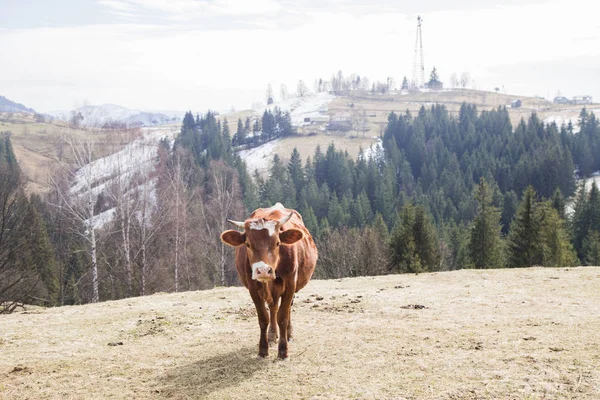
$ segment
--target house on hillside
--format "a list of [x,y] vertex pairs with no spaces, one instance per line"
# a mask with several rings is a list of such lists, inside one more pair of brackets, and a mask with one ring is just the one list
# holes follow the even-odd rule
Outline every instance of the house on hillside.
[[328,126],[328,130],[331,131],[348,131],[352,130],[352,122],[349,120],[333,120],[329,122]]
[[348,131],[352,130],[352,116],[350,112],[337,112],[329,122],[327,130],[332,131]]
[[558,96],[553,99],[554,104],[570,104],[570,100],[567,98],[563,96]]
[[592,102],[592,96],[588,95],[584,95],[582,96],[574,96],[572,99],[572,103],[575,104],[591,104]]
[[517,99],[510,102],[510,107],[513,108],[520,108],[522,104],[522,101],[519,99]]

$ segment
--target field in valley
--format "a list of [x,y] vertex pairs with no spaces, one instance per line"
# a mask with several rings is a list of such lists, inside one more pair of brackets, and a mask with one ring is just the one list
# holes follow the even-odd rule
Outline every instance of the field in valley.
[[125,134],[121,132],[103,132],[99,130],[81,129],[71,129],[66,122],[58,120],[48,122],[36,120],[33,114],[21,113],[0,113],[0,132],[10,132],[12,145],[18,162],[27,179],[27,192],[41,192],[48,189],[50,175],[59,165],[59,160],[68,164],[74,160],[66,139],[71,138],[78,140],[92,140],[94,148],[95,158],[99,158],[118,151],[126,144],[137,136],[137,132],[129,132]]
[[161,399],[271,399],[292,398],[327,399],[600,399],[600,266],[564,269],[470,270],[414,275],[398,275],[311,282],[295,299],[292,316],[295,326],[295,339],[290,345],[290,361],[277,361],[275,348],[267,359],[257,359],[258,323],[248,292],[242,288],[217,288],[209,291],[165,294],[94,304],[47,309],[32,308],[0,318],[0,397],[4,399]]

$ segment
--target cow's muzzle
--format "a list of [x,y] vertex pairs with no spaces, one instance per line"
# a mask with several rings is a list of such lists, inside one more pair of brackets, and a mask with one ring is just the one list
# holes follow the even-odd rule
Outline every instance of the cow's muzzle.
[[275,271],[271,266],[266,263],[261,261],[262,262],[257,262],[252,264],[252,279],[260,281],[268,281],[272,280],[276,278]]

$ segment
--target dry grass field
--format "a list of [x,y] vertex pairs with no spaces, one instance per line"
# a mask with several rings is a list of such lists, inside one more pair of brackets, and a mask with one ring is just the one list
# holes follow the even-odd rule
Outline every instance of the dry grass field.
[[[329,105],[329,112],[331,117],[346,112],[358,112],[363,111],[367,112],[370,131],[376,134],[387,124],[387,117],[391,111],[402,114],[408,109],[414,117],[422,106],[429,107],[437,103],[444,104],[451,115],[457,116],[462,103],[465,102],[476,105],[478,110],[490,110],[499,106],[508,105],[512,100],[522,99],[522,107],[513,109],[509,108],[509,113],[513,126],[517,125],[523,117],[526,121],[534,110],[542,120],[549,116],[576,117],[584,106],[580,105],[556,105],[543,99],[532,97],[508,95],[493,92],[465,89],[457,89],[450,91],[414,93],[402,95],[397,93],[393,94],[366,94],[349,97],[339,97]],[[598,114],[600,110],[600,104],[595,104],[585,106]],[[349,106],[354,103],[354,107]]]
[[472,270],[414,275],[398,275],[311,282],[296,298],[292,315],[295,326],[295,339],[290,345],[290,361],[277,361],[275,348],[267,359],[257,359],[258,323],[249,295],[244,288],[219,288],[207,291],[157,295],[96,304],[48,309],[33,308],[0,318],[0,399],[455,399],[600,399],[600,267],[582,267],[566,269]]
[[72,161],[72,154],[65,140],[71,138],[78,140],[92,140],[94,144],[94,153],[95,158],[103,157],[119,150],[130,141],[137,136],[138,132],[126,132],[74,129],[70,128],[67,123],[57,120],[50,122],[40,122],[36,121],[33,114],[21,113],[0,113],[0,132],[10,132],[12,145],[20,167],[27,178],[27,191],[32,192],[39,192],[47,190],[49,174],[53,172],[58,165],[59,159],[68,164]]

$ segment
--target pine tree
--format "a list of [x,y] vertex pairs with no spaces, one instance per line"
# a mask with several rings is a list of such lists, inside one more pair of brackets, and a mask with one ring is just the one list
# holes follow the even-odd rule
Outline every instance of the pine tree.
[[434,66],[432,72],[431,70],[430,79],[427,85],[433,86],[438,85],[440,84],[439,77],[437,71],[435,67]]
[[393,230],[390,241],[393,265],[401,272],[412,272],[417,273],[421,272],[438,270],[440,257],[436,233],[423,207],[406,204],[400,212],[400,218]]
[[584,260],[583,251],[583,242],[589,230],[590,225],[587,213],[588,205],[588,199],[586,190],[585,181],[582,181],[577,192],[577,193],[573,207],[573,212],[571,220],[571,234],[573,242],[573,245],[578,254],[580,260]]
[[408,81],[406,76],[404,76],[401,87],[401,90],[408,90],[409,88]]
[[480,182],[477,188],[476,197],[478,205],[478,210],[471,230],[470,251],[471,258],[476,268],[498,268],[502,266],[502,246],[500,217],[500,212],[492,203],[492,194],[488,185],[485,179],[481,177]]
[[535,209],[537,205],[535,190],[530,185],[524,193],[516,215],[511,225],[510,232],[508,238],[508,267],[514,268],[519,267],[527,267],[542,264],[540,248],[541,241],[540,234],[540,230],[535,217]]
[[303,220],[306,227],[309,231],[314,237],[320,237],[320,229],[317,218],[312,208],[313,207],[308,206],[305,201],[302,211]]
[[415,223],[413,229],[417,253],[418,253],[423,266],[428,271],[436,271],[440,269],[439,265],[440,261],[440,253],[437,234],[430,217],[426,212],[424,206],[417,206],[415,209]]
[[600,233],[596,231],[590,231],[589,233],[583,241],[582,252],[584,256],[584,264],[591,266],[600,266]]
[[561,219],[557,211],[550,202],[546,201],[538,204],[535,214],[536,224],[540,230],[539,236],[541,241],[539,245],[541,252],[541,265],[548,267],[564,267],[575,266],[577,259],[576,254],[570,241],[565,224],[565,220]]
[[503,201],[503,205],[501,217],[502,229],[502,234],[507,234],[509,230],[510,226],[515,214],[518,207],[518,197],[515,192],[511,190],[505,193]]
[[300,154],[297,149],[294,147],[287,167],[290,178],[294,186],[297,193],[301,192],[304,186],[305,182],[305,178],[303,169],[302,164],[302,160]]
[[246,137],[245,136],[245,132],[242,120],[239,118],[238,120],[236,133],[235,133],[232,141],[234,146],[239,146],[244,144],[245,142]]
[[389,240],[389,232],[384,220],[381,214],[377,213],[374,218],[374,220],[372,226],[375,231],[378,235],[381,240],[387,245]]
[[557,187],[551,199],[552,207],[556,210],[558,214],[561,219],[566,220],[566,202],[559,188]]

